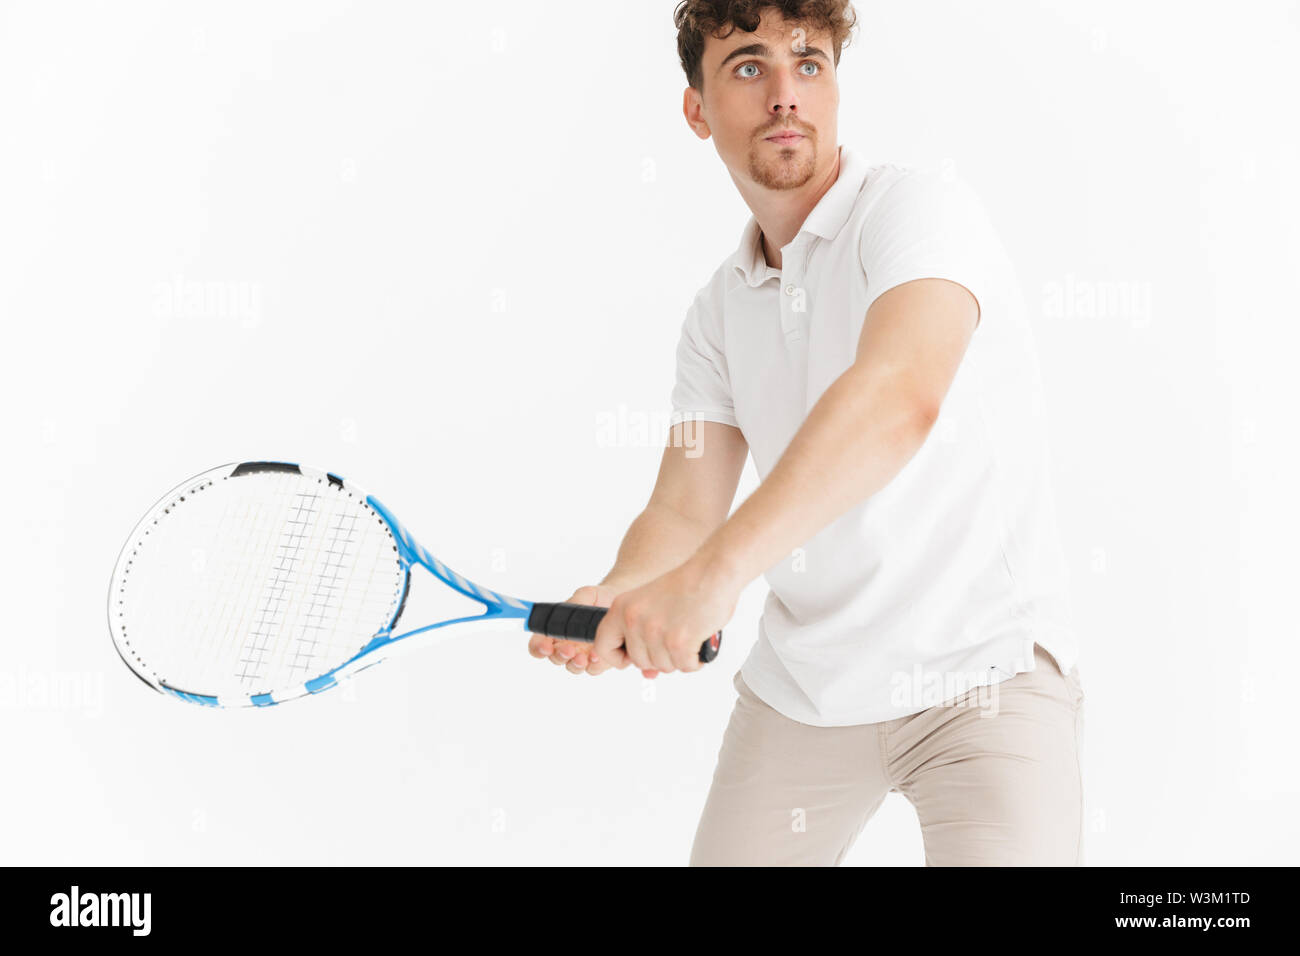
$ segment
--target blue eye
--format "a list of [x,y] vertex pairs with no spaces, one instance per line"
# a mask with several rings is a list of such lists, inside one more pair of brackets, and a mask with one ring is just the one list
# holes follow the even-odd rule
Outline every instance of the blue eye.
[[746,63],[737,68],[737,74],[741,75],[752,76],[757,74],[742,74],[741,71],[751,68],[757,71],[757,64],[753,63]]
[[800,70],[804,67],[813,67],[813,72],[804,74],[810,76],[816,76],[820,71],[820,66],[815,62],[811,61],[807,61],[801,65]]

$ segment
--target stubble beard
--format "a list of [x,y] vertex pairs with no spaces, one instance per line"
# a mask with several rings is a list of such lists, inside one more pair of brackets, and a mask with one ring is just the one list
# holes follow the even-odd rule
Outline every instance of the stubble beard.
[[759,185],[772,190],[790,190],[802,187],[813,178],[816,166],[816,145],[809,136],[807,140],[811,148],[806,154],[802,150],[802,143],[786,147],[779,147],[774,153],[765,141],[760,141],[751,148],[748,159],[749,176]]

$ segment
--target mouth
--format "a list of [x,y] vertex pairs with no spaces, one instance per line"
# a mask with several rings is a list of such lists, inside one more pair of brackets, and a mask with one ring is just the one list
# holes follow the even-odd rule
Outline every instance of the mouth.
[[766,141],[774,143],[778,145],[787,146],[794,145],[805,138],[802,134],[786,131],[772,136],[766,137]]

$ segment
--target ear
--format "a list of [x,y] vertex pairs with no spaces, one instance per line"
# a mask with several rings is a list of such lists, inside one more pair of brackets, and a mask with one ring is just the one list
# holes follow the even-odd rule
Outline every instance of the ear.
[[683,106],[683,112],[688,124],[698,137],[703,140],[710,138],[711,132],[703,115],[703,103],[701,94],[693,87],[687,86],[684,93]]

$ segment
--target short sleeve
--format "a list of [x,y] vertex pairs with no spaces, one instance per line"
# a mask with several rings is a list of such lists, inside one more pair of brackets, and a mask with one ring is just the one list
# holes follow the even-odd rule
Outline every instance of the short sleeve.
[[889,187],[865,220],[858,248],[868,287],[868,308],[881,294],[905,282],[923,278],[940,278],[959,283],[975,296],[982,320],[1000,246],[981,200],[962,178],[941,167],[923,167],[907,171]]
[[723,344],[721,316],[710,307],[705,292],[701,292],[692,303],[683,322],[676,352],[676,379],[671,395],[672,411],[669,427],[685,420],[706,420],[739,427],[735,415]]

